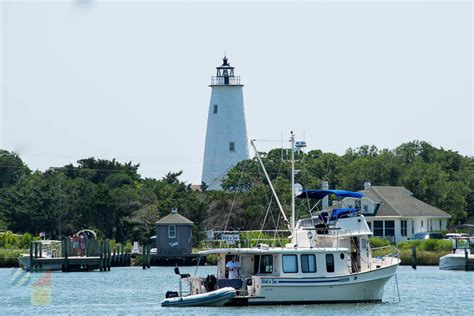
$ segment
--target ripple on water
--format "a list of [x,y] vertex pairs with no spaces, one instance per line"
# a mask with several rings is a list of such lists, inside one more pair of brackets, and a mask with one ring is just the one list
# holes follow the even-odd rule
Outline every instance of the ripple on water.
[[[317,314],[395,314],[467,314],[473,310],[474,272],[452,271],[442,271],[435,267],[420,267],[416,270],[406,267],[400,267],[398,275],[401,302],[397,303],[396,285],[394,279],[390,280],[385,287],[384,302],[375,304],[335,304],[284,306],[263,306],[212,308],[161,308],[160,303],[166,291],[177,289],[177,280],[172,267],[153,267],[148,270],[133,267],[127,268],[114,268],[109,272],[66,273],[56,272],[52,273],[49,301],[46,290],[44,305],[33,305],[34,297],[40,293],[32,284],[25,286],[11,285],[12,269],[0,269],[0,314],[75,314],[80,313],[86,315],[115,314],[129,314],[220,315],[224,314],[241,315],[278,315],[287,314],[298,315]],[[201,274],[207,275],[215,272],[215,267],[200,267]],[[181,267],[183,273],[194,273],[195,268]],[[32,275],[35,280],[40,274]]]

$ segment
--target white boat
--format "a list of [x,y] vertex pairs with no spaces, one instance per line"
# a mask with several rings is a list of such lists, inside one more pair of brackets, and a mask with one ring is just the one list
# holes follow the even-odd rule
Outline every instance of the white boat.
[[164,299],[161,303],[161,307],[181,307],[204,306],[214,306],[216,307],[223,306],[234,298],[236,294],[236,290],[231,287],[226,287],[220,289],[204,293],[185,296],[180,296],[168,298]]
[[474,237],[469,238],[467,237],[455,237],[451,239],[453,244],[452,253],[444,256],[439,259],[439,268],[443,270],[455,270],[474,271]]
[[[52,258],[61,257],[61,241],[55,240],[41,240],[36,242],[41,243],[41,254],[37,254],[41,257],[46,258]],[[31,267],[30,254],[21,254],[19,258],[19,266],[24,270],[29,271]],[[62,265],[57,263],[45,263],[42,268],[46,270],[61,270]]]
[[[311,207],[313,199],[319,200],[329,195],[334,195],[340,198],[348,197],[361,198],[363,193],[340,190],[306,190],[293,194],[291,222],[288,220],[253,142],[252,143],[258,159],[273,193],[281,214],[291,233],[290,242],[282,247],[272,247],[262,244],[252,248],[225,248],[205,250],[199,253],[204,256],[218,254],[216,275],[211,276],[218,281],[209,283],[209,279],[197,276],[180,279],[180,289],[182,280],[188,283],[190,293],[204,293],[230,286],[236,289],[237,295],[226,305],[289,304],[358,302],[378,302],[382,300],[385,285],[389,279],[395,275],[400,262],[397,248],[385,247],[376,251],[380,256],[375,257],[370,246],[369,238],[372,234],[363,215],[355,208],[345,208],[328,211],[312,212],[317,204]],[[295,195],[309,205],[310,218],[295,220]],[[229,279],[229,272],[225,267],[237,267],[238,279]],[[294,158],[292,153],[292,190],[296,193],[294,179]],[[230,259],[235,259],[241,264],[226,265]],[[292,133],[291,141],[293,154],[295,141]]]

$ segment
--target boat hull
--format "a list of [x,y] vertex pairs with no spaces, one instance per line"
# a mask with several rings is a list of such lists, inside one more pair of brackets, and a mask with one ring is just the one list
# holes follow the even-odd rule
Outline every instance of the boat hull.
[[[30,256],[28,255],[23,255],[19,257],[19,264],[20,268],[26,271],[30,271],[31,267],[31,263]],[[63,269],[61,264],[53,263],[45,263],[43,264],[42,265],[42,269],[47,270],[56,271],[54,270],[59,270]]]
[[262,283],[258,285],[257,298],[248,300],[248,305],[275,304],[299,304],[330,303],[379,302],[382,300],[384,287],[387,282],[396,272],[398,267],[398,263],[390,266],[366,272],[338,277],[312,278],[262,278]]
[[223,306],[234,298],[236,294],[235,288],[226,287],[218,290],[207,293],[190,295],[187,296],[170,298],[166,299],[161,302],[161,307],[182,307],[205,306],[214,306],[216,307]]
[[443,270],[466,270],[466,264],[469,271],[474,271],[474,255],[470,254],[468,256],[467,261],[466,263],[466,258],[464,254],[449,254],[440,258],[439,264],[439,268]]

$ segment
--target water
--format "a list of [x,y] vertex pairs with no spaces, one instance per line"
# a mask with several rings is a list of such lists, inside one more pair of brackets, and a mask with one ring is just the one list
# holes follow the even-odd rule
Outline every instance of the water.
[[[172,267],[154,267],[146,271],[138,267],[112,268],[112,272],[56,273],[34,273],[30,282],[21,284],[24,274],[16,269],[0,269],[0,315],[37,314],[76,314],[80,313],[85,315],[114,314],[218,315],[225,314],[241,315],[294,314],[391,314],[456,314],[461,315],[474,314],[474,272],[454,271],[442,271],[435,267],[420,267],[416,270],[404,266],[399,268],[398,276],[401,302],[398,302],[394,278],[386,285],[383,303],[306,305],[290,306],[271,306],[202,308],[161,308],[160,303],[166,291],[177,289],[177,280]],[[210,274],[215,272],[215,267],[200,267],[201,274]],[[182,267],[182,273],[194,273],[194,268]]]

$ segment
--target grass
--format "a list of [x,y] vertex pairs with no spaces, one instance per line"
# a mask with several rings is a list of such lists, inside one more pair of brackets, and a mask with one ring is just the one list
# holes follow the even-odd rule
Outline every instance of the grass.
[[18,257],[22,254],[27,253],[30,251],[27,249],[10,249],[0,248],[0,268],[18,267]]

